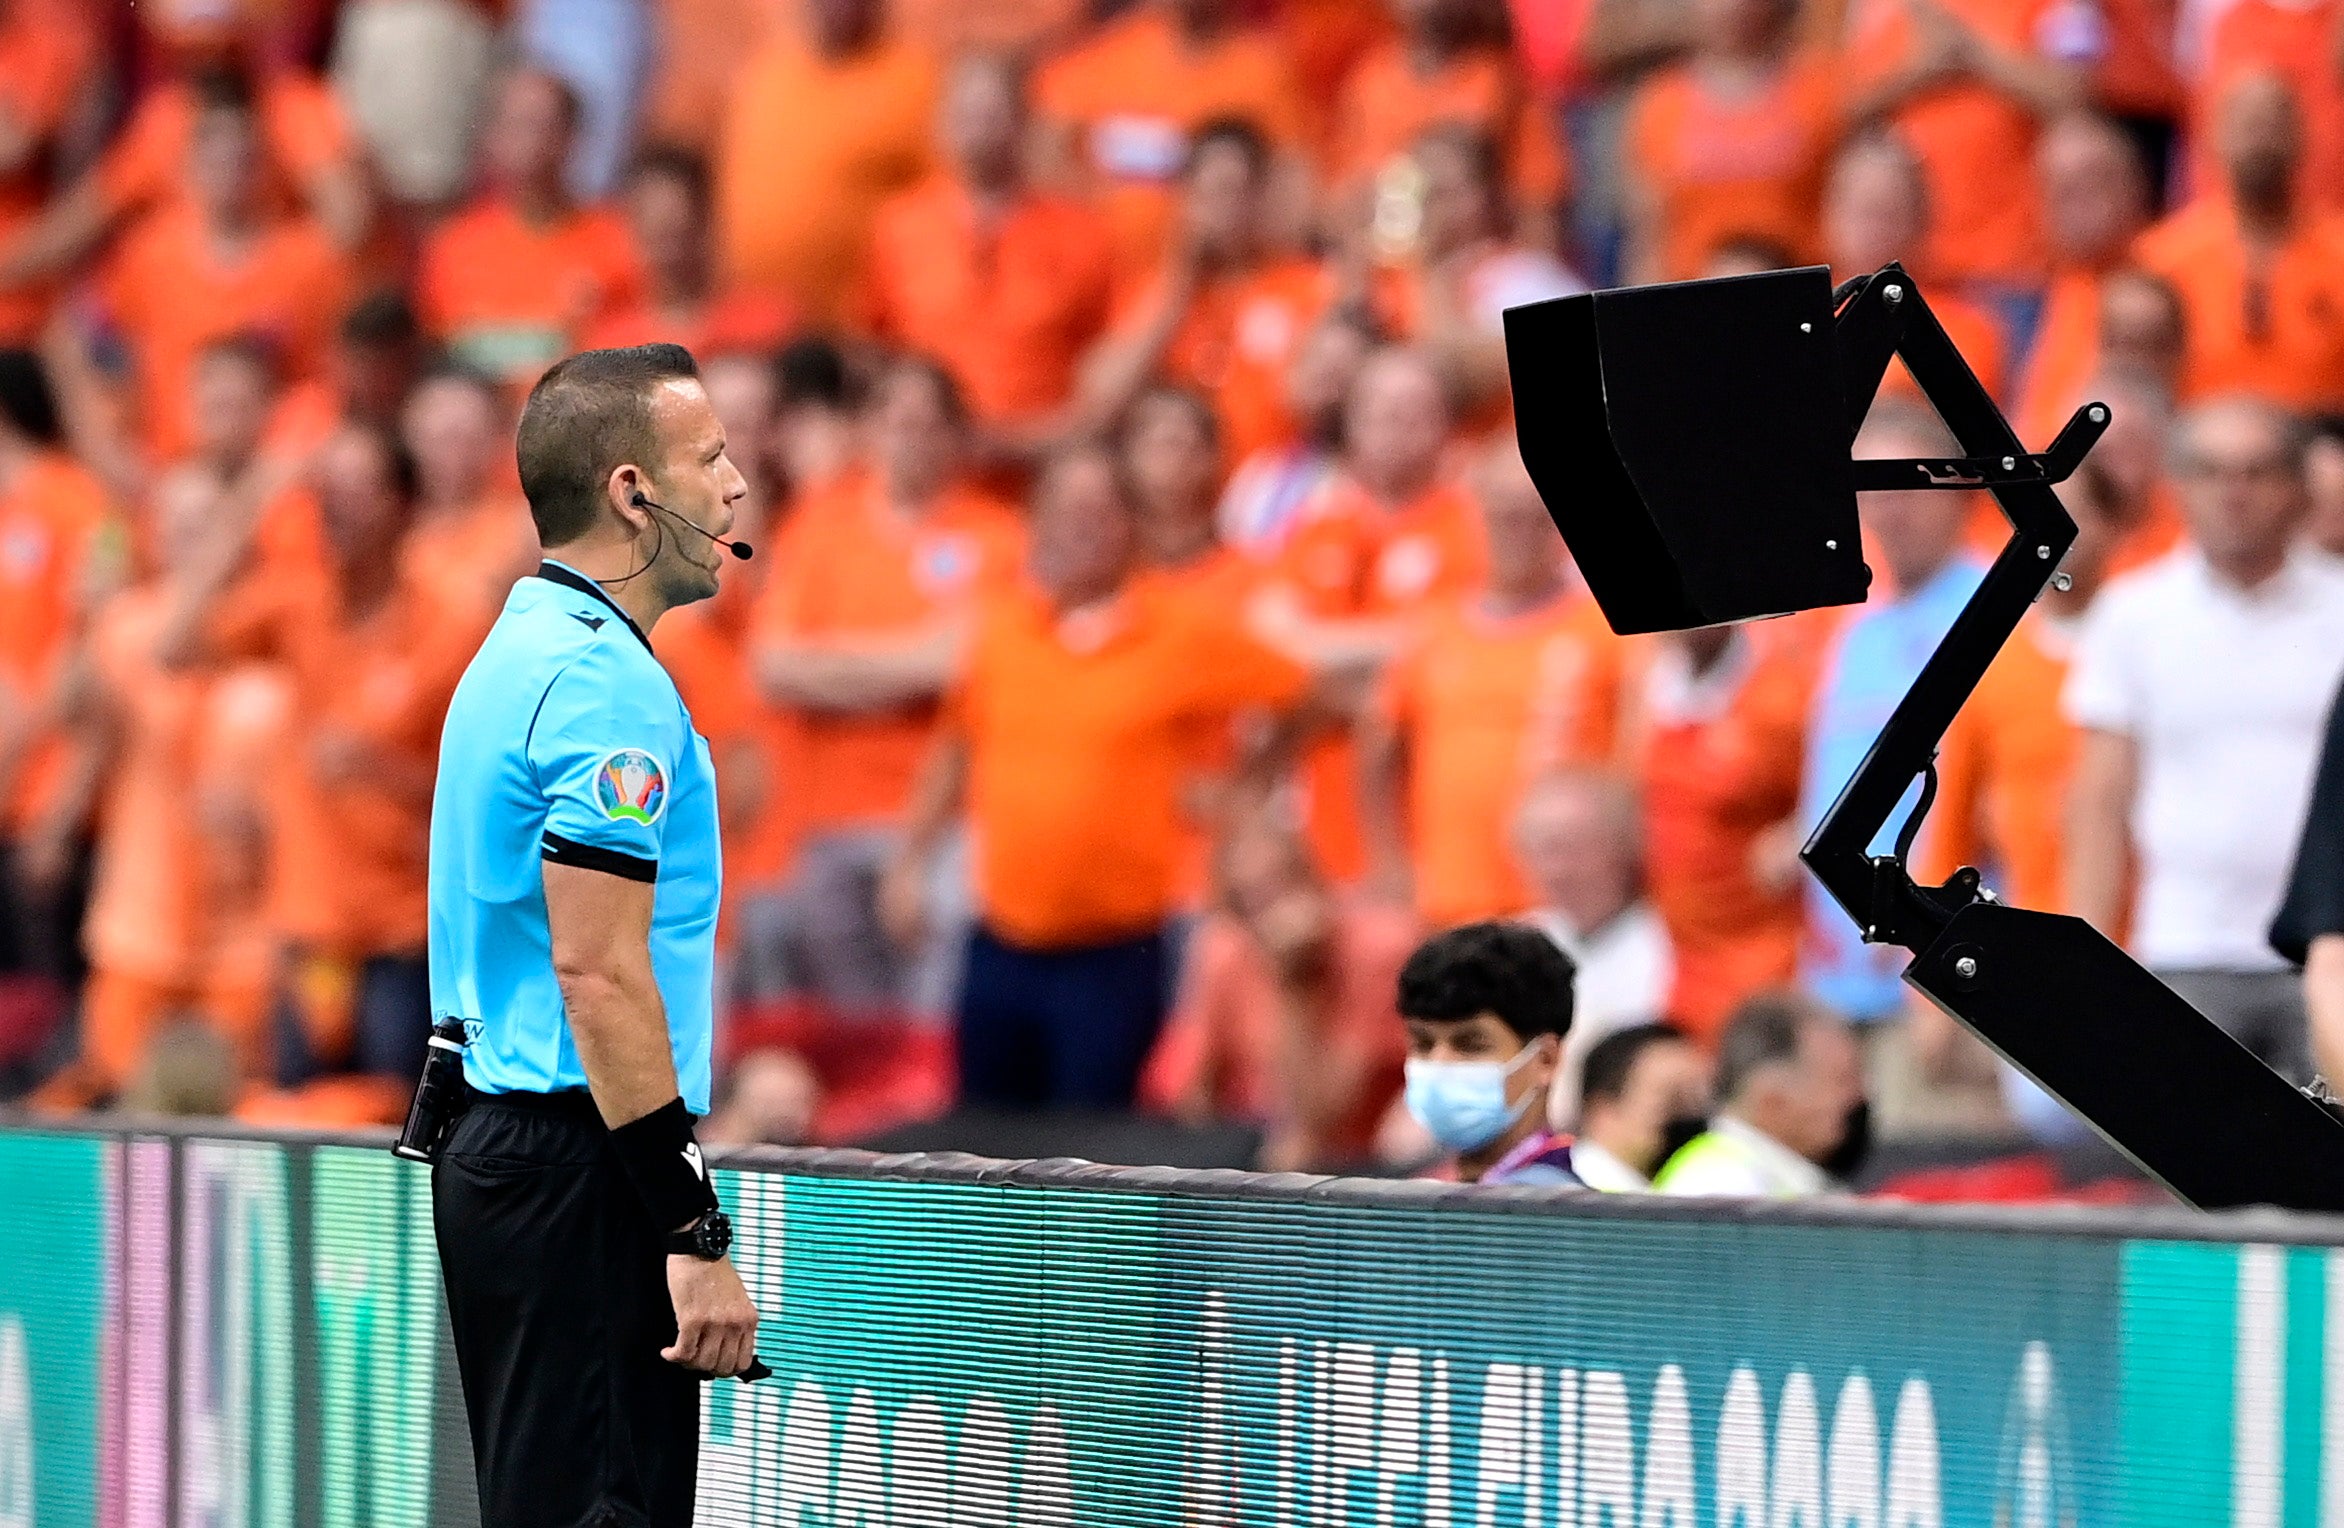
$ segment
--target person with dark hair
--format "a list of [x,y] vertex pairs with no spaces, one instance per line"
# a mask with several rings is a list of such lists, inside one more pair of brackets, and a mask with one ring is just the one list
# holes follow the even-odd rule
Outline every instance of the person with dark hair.
[[395,426],[402,406],[424,367],[427,346],[419,321],[402,292],[382,288],[360,297],[343,315],[327,357],[328,393],[345,419],[381,427]]
[[246,92],[222,88],[196,99],[184,157],[185,192],[170,208],[145,219],[109,254],[97,284],[102,315],[129,350],[137,430],[150,464],[168,464],[186,450],[192,436],[189,380],[204,346],[223,337],[247,333],[264,339],[274,351],[285,383],[321,376],[334,329],[346,308],[353,279],[352,264],[318,223],[286,211],[267,178],[263,127]]
[[1425,941],[1409,958],[1399,973],[1397,1007],[1409,1038],[1404,1101],[1408,1113],[1454,1161],[1456,1173],[1465,1182],[1538,1186],[1584,1186],[1572,1168],[1572,1142],[1549,1130],[1546,1105],[1573,1019],[1575,970],[1569,957],[1545,934],[1524,924],[1491,921],[1466,924]]
[[433,1175],[434,1225],[470,1422],[482,1521],[523,1528],[615,1520],[679,1526],[693,1520],[699,1423],[696,1379],[742,1373],[753,1363],[757,1314],[726,1254],[732,1238],[693,1128],[709,1109],[721,853],[711,757],[648,635],[668,610],[712,597],[744,482],[687,350],[652,345],[574,355],[551,367],[530,392],[516,432],[519,473],[547,559],[520,582],[457,687],[444,727],[431,815],[428,908],[433,1020],[464,1025],[465,1106],[439,1150]]
[[503,463],[512,438],[513,412],[507,392],[497,380],[457,360],[444,357],[429,368],[408,395],[399,413],[400,436],[417,467],[420,487],[416,518],[409,540],[411,558],[446,583],[458,607],[477,610],[480,625],[494,619],[515,582],[536,565],[539,545],[525,502],[512,483]]
[[638,301],[610,311],[587,331],[584,344],[593,349],[660,341],[679,343],[703,359],[727,352],[769,350],[783,342],[795,325],[796,315],[785,300],[770,292],[721,283],[716,266],[709,167],[699,152],[671,145],[652,145],[635,158],[620,199],[643,265],[645,282]]
[[1182,905],[1182,822],[1196,735],[1244,710],[1270,716],[1238,771],[1242,789],[1266,789],[1308,711],[1310,676],[1219,612],[1203,613],[1134,577],[1136,532],[1117,462],[1102,448],[1081,446],[1056,458],[1038,486],[1027,581],[981,607],[944,708],[943,725],[914,795],[900,850],[881,887],[881,914],[900,948],[918,948],[933,935],[932,880],[965,804],[977,902],[958,1003],[958,1065],[963,1102],[995,1108],[1128,1108],[1166,1011],[1171,987],[1167,927]]
[[750,621],[749,658],[764,699],[795,731],[792,818],[799,836],[794,877],[762,935],[780,991],[751,987],[758,998],[791,996],[813,1003],[825,1018],[864,1022],[938,1019],[951,1006],[951,939],[907,947],[891,942],[879,923],[877,878],[900,847],[900,823],[937,730],[938,712],[979,597],[1014,580],[1026,544],[1016,511],[975,487],[965,477],[966,409],[952,375],[930,359],[908,356],[890,362],[874,389],[867,417],[870,470],[847,477],[798,508],[783,559]]
[[1386,339],[1383,331],[1364,304],[1345,302],[1329,308],[1302,334],[1280,380],[1289,431],[1237,461],[1222,495],[1218,513],[1222,537],[1229,545],[1259,558],[1274,559],[1289,531],[1339,474],[1347,401],[1359,371]]
[[862,381],[838,343],[830,338],[809,335],[784,346],[775,359],[776,415],[772,450],[783,502],[792,504],[834,483],[852,467],[858,446],[858,420],[863,397]]
[[1183,163],[1217,124],[1239,119],[1253,124],[1262,159],[1272,142],[1288,153],[1306,148],[1316,126],[1295,75],[1293,58],[1278,34],[1253,24],[1251,8],[1231,0],[1148,0],[1130,6],[1046,64],[1035,80],[1035,95],[1046,142],[1075,184],[1103,208],[1113,228],[1119,275],[1142,275],[1177,235],[1176,181]]
[[39,360],[28,351],[0,348],[0,1001],[23,1004],[19,1011],[61,1014],[77,965],[78,899],[71,894],[70,862],[28,852],[55,797],[64,754],[71,660],[86,626],[86,599],[98,570],[112,509],[101,483],[60,448],[58,408]]
[[1183,167],[1181,221],[1159,267],[1118,314],[1114,329],[1086,361],[1079,389],[1080,406],[1092,419],[1115,420],[1152,381],[1169,380],[1197,387],[1208,395],[1221,419],[1232,461],[1291,435],[1295,426],[1285,407],[1285,376],[1301,338],[1337,295],[1334,277],[1322,263],[1289,253],[1273,227],[1269,149],[1259,129],[1244,120],[1220,120],[1202,126],[1190,142]]
[[578,102],[570,86],[551,72],[526,66],[510,69],[493,90],[479,144],[482,188],[470,206],[435,227],[422,243],[414,288],[420,313],[429,332],[463,361],[519,389],[573,347],[605,314],[637,305],[646,286],[642,255],[624,219],[608,205],[580,205],[571,195],[567,173],[578,128]]
[[1653,1179],[1656,1192],[1699,1197],[1800,1198],[1825,1193],[1854,1175],[1870,1146],[1870,1120],[1859,1049],[1853,1031],[1835,1012],[1801,993],[1762,994],[1746,1001],[1729,1020],[1718,1048],[1715,1083],[1716,1111],[1709,1128],[1670,1157]]
[[[418,492],[417,466],[399,439],[380,427],[352,423],[338,428],[315,454],[311,494],[324,542],[324,558],[266,569],[247,594],[216,609],[203,639],[214,657],[274,662],[290,685],[291,702],[277,748],[281,764],[264,799],[269,924],[280,942],[273,1073],[281,1084],[299,1087],[331,1074],[339,1104],[378,1124],[396,1122],[422,1060],[431,1020],[425,965],[428,819],[440,720],[486,622],[451,606],[444,581],[404,555]],[[297,1095],[277,1101],[291,1118],[302,1112]]]
[[1033,184],[1026,171],[1030,124],[1024,77],[1013,61],[972,55],[954,64],[945,87],[938,132],[944,168],[882,206],[876,219],[868,273],[871,327],[885,342],[934,354],[955,374],[983,425],[1005,448],[1028,455],[1068,427],[1068,407],[1082,358],[1110,320],[1116,277],[1109,234],[1103,216],[1083,202]]
[[1572,1147],[1572,1168],[1588,1187],[1604,1192],[1650,1192],[1654,1175],[1679,1149],[1706,1131],[1709,1102],[1707,1061],[1685,1032],[1665,1023],[1648,1023],[1612,1031],[1587,1051],[1581,1073],[1579,1119]]

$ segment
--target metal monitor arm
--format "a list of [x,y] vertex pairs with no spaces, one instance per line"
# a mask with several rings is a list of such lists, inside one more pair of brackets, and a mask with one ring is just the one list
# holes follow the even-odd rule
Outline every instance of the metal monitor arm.
[[[1914,882],[1905,857],[1935,794],[1935,751],[1956,715],[2057,570],[2078,530],[2051,488],[2071,474],[2109,422],[2104,404],[2080,408],[2046,452],[2029,454],[1948,337],[1912,278],[1894,263],[1835,292],[1835,336],[1851,439],[1871,407],[1891,357],[1900,358],[1965,454],[1953,459],[1854,462],[1858,490],[1928,488],[1992,493],[2013,534],[1801,852],[1802,860],[1871,942],[1900,945],[1917,955],[1904,977],[2185,1201],[2208,1208],[2267,1203],[2308,1210],[2344,1211],[2344,1123],[2277,1075],[2083,920],[1999,904],[1967,866],[1937,887]],[[1924,792],[1891,855],[1869,852],[1916,778]]]

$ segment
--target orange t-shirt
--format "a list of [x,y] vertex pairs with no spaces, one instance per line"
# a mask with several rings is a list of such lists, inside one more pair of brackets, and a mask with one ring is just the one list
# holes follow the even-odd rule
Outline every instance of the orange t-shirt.
[[[2038,123],[2018,101],[1965,79],[1940,85],[1909,99],[1893,113],[1894,127],[1920,159],[1930,207],[1932,235],[1924,267],[1950,280],[2028,283],[2039,279],[2043,264],[2033,152]],[[1858,0],[1849,22],[1845,70],[1849,90],[1859,90],[1904,68],[1916,45],[1915,25],[1903,0]],[[1943,0],[1949,11],[1991,43],[2030,55],[2042,52],[2061,0]]]
[[1940,883],[1964,864],[1986,867],[1986,882],[2008,903],[2050,913],[2064,910],[2063,854],[2066,805],[2080,735],[2060,706],[2072,638],[2052,628],[2035,612],[2006,643],[1944,737],[1938,756],[1939,796],[1918,847],[1916,876],[1925,883]]
[[[14,127],[44,147],[57,134],[95,59],[94,37],[81,18],[37,2],[10,5],[0,17],[0,106]],[[37,221],[50,190],[45,168],[46,154],[36,152],[28,165],[0,182],[0,247]],[[54,290],[44,284],[0,293],[0,343],[28,345],[37,337]]]
[[1330,150],[1335,106],[1343,84],[1363,56],[1395,35],[1396,28],[1389,7],[1380,0],[1286,0],[1274,7],[1272,24],[1281,36],[1310,117],[1311,143],[1321,157]]
[[1531,613],[1493,619],[1472,599],[1436,608],[1386,674],[1381,707],[1408,744],[1407,807],[1419,911],[1429,926],[1442,927],[1514,914],[1534,901],[1511,853],[1511,824],[1524,790],[1537,776],[1558,766],[1599,762],[1612,755],[1619,696],[1621,646],[1591,598],[1575,592]]
[[1318,1145],[1330,1165],[1367,1159],[1381,1117],[1401,1085],[1406,1033],[1396,1008],[1397,975],[1420,938],[1415,920],[1402,910],[1350,904],[1339,909],[1332,938],[1328,1026],[1299,1047],[1284,1044],[1277,989],[1268,964],[1245,929],[1225,913],[1212,913],[1199,924],[1183,967],[1179,1002],[1150,1058],[1139,1092],[1142,1105],[1165,1113],[1196,1092],[1209,1099],[1216,1117],[1267,1125],[1291,1123],[1303,1114],[1297,1100],[1330,1069],[1356,1083],[1352,1109]]
[[1406,504],[1386,509],[1350,478],[1338,478],[1301,511],[1278,558],[1280,574],[1311,614],[1329,619],[1401,613],[1447,597],[1461,597],[1478,584],[1486,559],[1480,516],[1468,491],[1454,482],[1439,482]]
[[620,348],[659,342],[681,344],[703,363],[715,356],[737,353],[769,353],[782,347],[797,326],[796,315],[787,301],[774,294],[739,288],[717,293],[682,312],[666,310],[646,300],[609,313],[589,328],[579,342],[579,349]]
[[1832,619],[1794,617],[1742,628],[1722,667],[1696,679],[1675,650],[1664,650],[1647,669],[1640,699],[1639,773],[1645,785],[1646,870],[1649,895],[1667,926],[1676,961],[1669,1013],[1691,1032],[1712,1046],[1731,1009],[1753,991],[1785,983],[1796,973],[1803,907],[1797,884],[1778,892],[1763,889],[1751,875],[1751,854],[1760,834],[1796,812],[1807,711]]
[[1069,134],[1078,176],[1098,199],[1111,224],[1119,268],[1127,272],[1146,271],[1162,258],[1170,237],[1177,203],[1176,184],[1185,167],[1191,133],[1214,117],[1247,118],[1276,144],[1300,148],[1306,138],[1306,116],[1299,84],[1276,35],[1238,28],[1194,48],[1162,9],[1148,3],[1135,8],[1045,67],[1034,82],[1037,115]]
[[891,200],[878,214],[871,255],[869,293],[873,331],[884,341],[937,357],[952,371],[979,417],[993,421],[1028,418],[1061,404],[1071,392],[1078,364],[1109,321],[1115,276],[1108,231],[1100,216],[1078,202],[1047,194],[1026,193],[997,220],[984,218],[963,185],[941,174]]
[[[117,216],[140,213],[179,200],[198,107],[192,87],[173,79],[144,92],[132,116],[93,171],[106,207]],[[334,94],[322,80],[293,70],[275,70],[258,81],[256,101],[262,143],[280,210],[290,211],[299,205],[302,186],[330,167],[351,161],[356,151],[354,134]]]
[[[1396,510],[1383,508],[1352,480],[1338,476],[1302,507],[1279,553],[1273,578],[1314,618],[1332,620],[1403,615],[1441,600],[1465,597],[1479,584],[1485,557],[1481,518],[1469,494],[1457,484],[1440,483]],[[1306,750],[1302,774],[1307,789],[1309,839],[1327,871],[1341,881],[1364,870],[1367,856],[1358,818],[1358,762],[1348,734],[1321,736]]]
[[208,343],[241,334],[255,334],[272,344],[288,379],[306,378],[318,371],[351,289],[351,266],[314,222],[294,217],[275,222],[234,262],[222,260],[193,207],[179,207],[148,218],[124,241],[103,272],[101,284],[106,311],[130,348],[136,405],[151,458],[166,463],[185,454],[192,432],[191,382],[199,353]]
[[[43,452],[0,499],[0,685],[37,709],[52,695],[76,633],[93,548],[111,513],[107,494],[95,478],[62,452]],[[37,737],[19,763],[13,787],[0,800],[0,834],[12,835],[32,821],[54,786],[61,756],[56,738]]]
[[167,608],[168,591],[152,584],[115,595],[96,615],[91,636],[94,671],[116,719],[116,747],[106,776],[90,903],[83,927],[83,949],[100,970],[166,985],[193,984],[204,941],[205,912],[201,836],[194,808],[197,740],[209,677],[200,670],[168,671],[156,664],[151,653]]
[[2228,201],[2209,196],[2176,213],[2142,235],[2135,252],[2139,264],[2165,279],[2181,297],[2184,316],[2184,355],[2180,391],[2186,401],[2234,391],[2254,392],[2289,408],[2319,412],[2344,407],[2344,224],[2323,220],[2303,223],[2262,269],[2253,269]]
[[[1180,566],[1149,565],[1134,582],[1186,606],[1198,619],[1241,620],[1269,573],[1262,562],[1226,545],[1220,545]],[[1213,717],[1198,725],[1189,743],[1196,779],[1213,780],[1227,778],[1236,767],[1240,742],[1227,717]],[[1201,906],[1209,895],[1212,854],[1224,823],[1216,814],[1211,820],[1193,819],[1185,823],[1187,843],[1181,885],[1183,905]]]
[[1828,159],[1838,135],[1839,89],[1830,60],[1804,56],[1787,63],[1761,93],[1747,100],[1722,99],[1694,65],[1679,65],[1653,76],[1636,93],[1625,132],[1624,160],[1655,216],[1654,252],[1661,280],[1696,278],[1719,245],[1740,237],[1765,237],[1806,258],[1817,251],[1819,206]]
[[429,234],[421,252],[416,287],[418,315],[429,330],[465,361],[489,374],[524,387],[574,347],[590,326],[604,315],[641,302],[644,277],[632,233],[622,216],[606,208],[579,208],[546,227],[529,224],[508,201],[485,197]]
[[2338,85],[2336,52],[2339,9],[2334,0],[2298,5],[2276,0],[2234,0],[2221,11],[2210,32],[2192,106],[2191,136],[2197,149],[2189,171],[2199,192],[2214,195],[2224,179],[2213,149],[2219,105],[2231,84],[2248,73],[2275,73],[2290,85],[2303,120],[2302,189],[2315,205],[2326,211],[2344,209],[2344,89]]
[[949,723],[968,748],[967,810],[975,846],[978,907],[986,928],[1012,944],[1040,950],[1098,944],[1157,931],[1179,903],[1182,807],[1196,729],[1205,722],[1249,710],[1282,710],[1300,703],[1310,682],[1303,668],[1251,638],[1235,620],[1202,618],[1191,608],[1144,587],[1132,587],[1107,604],[1062,619],[1038,591],[1022,587],[987,603],[949,706]]
[[840,62],[820,59],[794,34],[773,39],[743,67],[734,85],[715,167],[716,200],[723,264],[732,279],[745,285],[785,291],[814,324],[839,321],[849,313],[869,247],[872,220],[887,198],[921,178],[930,167],[939,71],[932,54],[908,43],[887,43]]
[[490,491],[462,512],[423,514],[412,523],[402,547],[403,560],[413,569],[436,582],[445,601],[459,619],[471,619],[483,635],[501,610],[515,580],[533,570],[540,556],[535,528],[525,500],[516,492]]
[[2046,448],[2080,400],[2080,392],[2098,370],[2101,273],[2071,268],[2057,274],[2050,285],[2029,354],[2016,387],[2015,421],[2023,445],[2036,452]]
[[[1989,394],[2000,400],[2006,384],[2003,331],[1990,312],[1941,284],[1928,291],[1929,306],[1947,335]],[[1921,391],[1900,357],[1892,357],[1883,380],[1882,392],[1918,399]]]
[[1404,39],[1395,39],[1362,57],[1344,86],[1337,111],[1329,174],[1352,187],[1375,176],[1426,129],[1442,122],[1460,121],[1481,129],[1502,149],[1517,196],[1535,206],[1551,206],[1569,193],[1569,169],[1556,120],[1535,98],[1512,56],[1500,51],[1474,50],[1457,55],[1428,77],[1417,74]]
[[[1024,529],[1015,511],[965,486],[951,489],[915,521],[885,505],[876,477],[858,473],[794,516],[753,622],[756,642],[779,644],[904,642],[970,608],[972,598],[1013,578],[1024,556]],[[838,714],[792,708],[803,736],[792,811],[809,834],[897,819],[904,810],[934,737],[936,707],[924,703],[876,713]]]
[[427,778],[435,767],[446,707],[482,633],[449,600],[445,585],[408,565],[373,610],[353,613],[332,574],[275,578],[268,602],[230,617],[242,629],[221,633],[224,640],[284,665],[297,700],[270,791],[270,917],[280,934],[315,951],[351,958],[421,952],[426,934],[429,799],[365,778],[330,779],[321,774],[312,751],[327,733],[344,735]]
[[717,598],[672,611],[653,629],[654,650],[672,675],[697,728],[708,738],[715,753],[726,870],[726,904],[734,908],[742,896],[771,888],[790,867],[800,831],[798,794],[803,780],[802,718],[761,703],[750,670],[747,623],[761,594],[744,567],[729,568]]
[[718,131],[720,117],[742,63],[770,37],[795,23],[796,7],[787,0],[656,0],[658,47],[639,130],[641,142],[673,144],[704,150],[711,147]]
[[[1296,429],[1286,398],[1286,375],[1300,342],[1334,298],[1334,280],[1323,264],[1292,258],[1208,280],[1198,290],[1164,354],[1161,368],[1169,378],[1198,388],[1212,400],[1222,423],[1225,459],[1240,462],[1256,450],[1287,441]],[[1164,298],[1161,277],[1125,305],[1116,326],[1120,333],[1144,324]]]

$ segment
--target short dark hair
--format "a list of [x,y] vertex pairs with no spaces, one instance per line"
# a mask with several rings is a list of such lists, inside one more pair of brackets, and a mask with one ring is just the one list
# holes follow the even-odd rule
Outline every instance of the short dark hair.
[[1207,151],[1218,144],[1234,148],[1246,158],[1251,173],[1257,180],[1267,173],[1272,158],[1268,137],[1252,119],[1240,116],[1226,115],[1212,118],[1198,128],[1191,139],[1185,169],[1191,173]]
[[781,349],[774,362],[778,397],[783,407],[812,405],[848,412],[860,405],[860,384],[839,344],[823,336],[808,336],[792,341]]
[[1671,1024],[1657,1022],[1629,1026],[1606,1035],[1587,1051],[1582,1066],[1582,1097],[1585,1102],[1614,1101],[1623,1096],[1637,1061],[1651,1049],[1665,1044],[1691,1045],[1689,1035]]
[[1567,1035],[1573,1019],[1575,964],[1549,936],[1524,924],[1484,920],[1428,938],[1408,959],[1398,976],[1398,1012],[1405,1018],[1433,1022],[1457,1022],[1485,1013],[1495,1014],[1524,1041],[1541,1034]]
[[1117,445],[1127,450],[1141,412],[1152,405],[1165,404],[1181,409],[1190,415],[1211,448],[1218,450],[1222,443],[1222,422],[1212,404],[1196,389],[1179,383],[1159,382],[1149,386],[1138,395],[1123,412],[1116,429]]
[[1744,1000],[1729,1017],[1720,1040],[1716,1076],[1716,1097],[1720,1104],[1730,1104],[1740,1097],[1754,1075],[1772,1066],[1796,1062],[1807,1026],[1826,1016],[1826,1012],[1800,993],[1784,991],[1756,994]]
[[666,381],[698,377],[697,365],[686,348],[665,342],[624,348],[584,351],[554,364],[530,390],[516,433],[519,476],[543,545],[558,548],[586,534],[600,513],[605,483],[613,470],[626,462],[649,463],[658,449],[650,404],[655,389]]
[[338,338],[347,345],[389,348],[405,348],[420,344],[422,332],[414,310],[403,294],[395,289],[382,288],[362,297],[346,311],[338,328]]
[[935,357],[924,352],[905,351],[888,358],[882,367],[873,389],[875,393],[900,375],[916,377],[933,388],[949,421],[956,430],[964,429],[970,424],[970,413],[962,386],[950,369]]
[[632,161],[628,177],[630,184],[651,179],[666,179],[682,186],[698,211],[705,215],[711,205],[712,181],[709,163],[705,155],[689,147],[674,143],[655,143],[642,149]]
[[16,433],[42,445],[55,445],[62,439],[62,429],[57,403],[43,363],[34,352],[20,347],[0,348],[0,415]]
[[215,64],[197,70],[186,83],[197,111],[230,110],[250,117],[258,112],[258,99],[254,81],[243,69]]

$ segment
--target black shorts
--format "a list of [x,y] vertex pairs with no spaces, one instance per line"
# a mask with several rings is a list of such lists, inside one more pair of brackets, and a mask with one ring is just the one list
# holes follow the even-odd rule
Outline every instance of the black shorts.
[[587,1093],[474,1096],[433,1172],[434,1223],[473,1443],[483,1524],[490,1528],[689,1528],[694,1514],[699,1408],[698,1382],[659,1354],[677,1335],[663,1248]]

